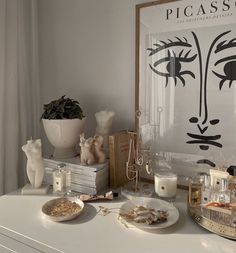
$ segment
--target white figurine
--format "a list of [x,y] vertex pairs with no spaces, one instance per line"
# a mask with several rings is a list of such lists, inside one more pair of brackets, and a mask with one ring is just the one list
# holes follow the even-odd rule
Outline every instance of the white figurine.
[[87,139],[85,139],[85,136],[83,132],[81,135],[80,133],[80,144],[81,150],[80,157],[82,166],[83,165],[91,165],[95,163],[94,148],[94,141],[91,137]]
[[23,145],[21,149],[25,152],[27,159],[27,168],[26,166],[27,174],[28,178],[33,188],[37,189],[41,187],[44,175],[44,169],[42,155],[42,151],[41,146],[42,148],[41,139],[33,140],[32,139],[27,141],[27,144]]
[[94,136],[94,150],[97,163],[104,163],[106,159],[106,155],[105,154],[102,146],[103,144],[103,137],[101,136],[96,136],[98,135]]
[[104,140],[103,139],[103,144],[105,152],[108,154],[108,138],[110,131],[110,129],[112,125],[113,119],[115,115],[115,113],[111,111],[101,111],[96,113],[95,112],[95,117],[97,122],[96,131],[95,135],[99,135],[103,136]]

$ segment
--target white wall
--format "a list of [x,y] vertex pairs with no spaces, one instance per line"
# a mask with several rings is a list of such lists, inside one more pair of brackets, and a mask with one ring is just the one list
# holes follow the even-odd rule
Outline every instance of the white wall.
[[[39,31],[40,75],[42,91],[42,109],[43,104],[64,94],[79,100],[88,118],[86,128],[87,134],[92,135],[95,129],[95,124],[94,113],[100,110],[107,109],[115,111],[116,115],[113,127],[113,131],[117,131],[123,129],[134,129],[134,98],[135,86],[134,82],[135,70],[135,4],[146,1],[138,0],[39,0]],[[44,137],[44,146],[48,153],[48,144]]]

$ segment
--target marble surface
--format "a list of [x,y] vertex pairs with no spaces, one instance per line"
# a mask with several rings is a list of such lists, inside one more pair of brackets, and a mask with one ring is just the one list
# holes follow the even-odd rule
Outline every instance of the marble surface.
[[[179,209],[180,215],[179,221],[171,227],[165,229],[150,231],[145,231],[134,228],[128,228],[121,223],[118,219],[118,215],[119,207],[125,202],[122,198],[112,202],[94,203],[86,204],[83,213],[75,220],[63,223],[57,223],[50,221],[43,217],[41,210],[42,204],[56,196],[25,196],[14,193],[0,197],[0,208],[1,212],[0,219],[0,234],[29,248],[29,250],[17,250],[17,252],[35,252],[56,253],[61,252],[72,253],[76,252],[91,253],[97,252],[105,253],[132,252],[139,253],[160,252],[171,253],[175,252],[208,253],[236,253],[236,242],[223,238],[211,233],[194,223],[189,217],[186,210],[187,192],[182,190],[178,190],[175,206]],[[112,208],[112,213],[105,216],[97,213],[100,205],[108,208]],[[0,236],[0,245],[6,246],[4,240]],[[31,250],[32,248],[36,251]]]

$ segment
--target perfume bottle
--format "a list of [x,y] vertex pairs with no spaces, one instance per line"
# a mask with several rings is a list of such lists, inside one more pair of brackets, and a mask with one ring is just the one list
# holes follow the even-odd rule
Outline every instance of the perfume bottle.
[[221,179],[224,179],[228,180],[229,174],[228,172],[224,171],[217,170],[213,169],[210,169],[211,182],[211,186],[216,192],[220,190],[221,186]]
[[63,172],[65,165],[66,164],[59,164],[57,167],[57,171],[56,169],[53,173],[53,192],[57,194],[63,194],[64,186],[64,170]]
[[67,166],[63,168],[65,169],[63,171],[64,175],[64,190],[63,188],[65,195],[70,195],[71,193],[71,171],[69,167]]
[[201,196],[203,183],[204,179],[203,180],[205,174],[201,172],[194,177],[190,179],[189,190],[189,198],[190,196],[189,203],[193,206],[197,206],[201,204],[202,197]]
[[211,193],[210,180],[210,175],[206,174],[204,176],[203,184],[201,190],[201,204],[207,204],[210,200]]
[[57,167],[57,170],[53,172],[53,191],[58,194],[69,195],[71,192],[71,171],[64,163],[60,163]]
[[231,197],[231,202],[232,204],[236,203],[236,178],[233,178],[230,182]]
[[218,202],[223,205],[231,204],[230,203],[230,190],[228,190],[228,180],[225,178],[221,178],[220,183],[220,190],[217,197],[217,202]]

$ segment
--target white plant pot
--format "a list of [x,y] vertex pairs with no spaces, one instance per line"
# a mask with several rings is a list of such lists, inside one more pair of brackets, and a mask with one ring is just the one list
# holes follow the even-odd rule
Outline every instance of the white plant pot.
[[60,119],[56,120],[42,119],[44,128],[48,139],[55,149],[54,150],[53,156],[56,158],[70,158],[76,156],[77,154],[75,147],[78,142],[79,142],[80,136],[84,129],[85,119],[84,117],[82,120],[78,119]]

